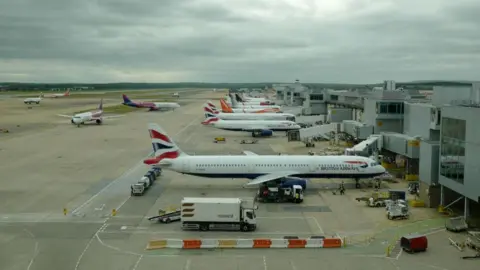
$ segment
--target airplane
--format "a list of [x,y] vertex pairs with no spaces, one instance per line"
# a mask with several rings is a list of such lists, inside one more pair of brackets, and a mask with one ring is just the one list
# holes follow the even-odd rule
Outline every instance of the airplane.
[[70,96],[70,90],[68,89],[65,93],[59,94],[49,94],[43,96],[49,98],[54,98],[65,97]]
[[260,130],[271,131],[283,131],[296,130],[301,129],[300,125],[294,122],[285,120],[222,120],[216,117],[208,117],[204,121],[200,122],[204,125],[209,125],[219,129],[235,131],[256,131]]
[[257,105],[264,106],[275,105],[275,102],[264,99],[259,99],[251,98],[248,100],[242,97],[237,93],[234,93],[236,101],[242,103],[246,105]]
[[183,152],[158,124],[150,123],[148,128],[154,152],[154,157],[143,160],[144,164],[198,177],[219,178],[245,178],[253,180],[246,185],[255,185],[288,177],[317,178],[352,178],[356,180],[356,187],[359,188],[359,178],[370,178],[384,174],[386,170],[379,163],[372,159],[360,156],[321,156],[299,155],[258,155],[249,151],[244,151],[245,155],[199,155],[191,156]]
[[179,98],[179,94],[180,93],[176,92],[171,95],[174,97],[175,97]]
[[42,99],[42,96],[41,93],[39,97],[33,97],[24,99],[24,103],[26,104],[30,104],[34,103],[38,104],[40,103]]
[[268,108],[272,109],[276,109],[280,110],[280,106],[274,105],[263,105],[247,103],[243,102],[239,104],[236,98],[234,98],[230,97],[230,98],[232,105],[233,108],[238,108],[263,109]]
[[[221,108],[224,113],[274,113],[281,112],[281,110],[277,108],[265,108],[259,109],[245,108],[233,108],[229,105],[226,103],[224,99],[220,99]],[[207,103],[216,110],[216,108],[213,103],[210,101]]]
[[295,117],[293,114],[285,113],[223,113],[219,112],[213,108],[211,108],[211,103],[204,103],[203,107],[206,118],[210,117],[214,117],[218,118],[222,120],[282,120],[295,121]]
[[180,107],[181,106],[177,103],[169,102],[137,102],[131,101],[124,93],[122,96],[124,102],[121,104],[128,106],[139,108],[149,108],[149,111],[173,110]]
[[103,120],[107,119],[121,117],[125,115],[122,115],[103,116],[103,99],[101,99],[98,109],[94,111],[86,112],[73,115],[74,116],[61,114],[57,115],[63,117],[71,118],[71,123],[77,125],[77,127],[81,127],[79,126],[86,123],[86,122],[90,122],[95,121],[98,125],[102,124]]

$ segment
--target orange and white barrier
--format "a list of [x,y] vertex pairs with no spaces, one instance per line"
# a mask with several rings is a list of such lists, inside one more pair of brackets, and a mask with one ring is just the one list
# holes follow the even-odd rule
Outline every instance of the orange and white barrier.
[[183,239],[165,239],[149,241],[148,245],[146,249],[149,250],[169,248],[178,249],[210,249],[214,248],[221,249],[231,248],[235,249],[248,248],[339,248],[343,246],[343,241],[339,238],[315,238],[293,239],[277,239],[264,238],[260,239]]

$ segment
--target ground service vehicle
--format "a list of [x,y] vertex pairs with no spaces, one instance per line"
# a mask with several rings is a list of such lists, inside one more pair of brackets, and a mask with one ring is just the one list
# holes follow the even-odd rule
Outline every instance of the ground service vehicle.
[[161,168],[153,168],[148,171],[151,172],[158,178],[160,176],[161,176],[162,171]]
[[252,131],[252,137],[266,137],[271,136],[273,135],[273,131],[271,130],[254,130],[256,131]]
[[204,231],[213,230],[229,230],[254,231],[256,228],[256,216],[255,211],[257,207],[254,204],[253,199],[227,198],[194,198],[191,197],[182,199],[181,212],[182,229],[192,229]]
[[408,219],[409,217],[409,211],[407,206],[399,204],[395,204],[390,206],[387,212],[387,218],[391,220],[396,219]]
[[145,187],[143,183],[138,183],[131,185],[131,196],[141,196],[143,195],[145,191]]
[[302,186],[298,185],[280,185],[276,187],[269,187],[266,185],[261,185],[257,193],[257,200],[261,202],[290,202],[299,203],[303,202],[304,195]]
[[180,209],[168,210],[164,210],[160,209],[158,215],[159,216],[156,216],[148,218],[148,220],[156,220],[161,223],[168,223],[181,220],[181,211]]
[[139,182],[137,183],[142,184],[143,184],[145,189],[148,189],[151,185],[152,183],[149,177],[144,176],[144,178],[143,176]]
[[150,170],[143,176],[149,178],[151,183],[153,183],[156,179],[156,177],[155,172],[154,172]]

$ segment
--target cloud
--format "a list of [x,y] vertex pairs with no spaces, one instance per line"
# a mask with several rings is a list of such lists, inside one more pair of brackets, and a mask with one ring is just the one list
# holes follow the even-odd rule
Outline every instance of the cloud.
[[298,78],[306,82],[339,82],[366,83],[392,79],[399,81],[429,79],[474,80],[480,65],[480,16],[480,2],[473,0],[425,0],[421,1],[405,0],[338,0],[334,1],[296,0],[101,0],[8,0],[0,2],[0,81],[51,82],[106,82],[129,81],[156,82],[185,81],[237,82],[274,81],[288,82]]

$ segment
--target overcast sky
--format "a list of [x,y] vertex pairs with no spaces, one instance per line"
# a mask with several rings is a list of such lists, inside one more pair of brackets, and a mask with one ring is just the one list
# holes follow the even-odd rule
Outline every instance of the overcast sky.
[[304,82],[374,83],[389,79],[400,81],[437,79],[448,80],[480,80],[480,0],[234,0],[0,0],[0,81],[35,82],[165,82],[188,81],[213,82],[258,82],[269,81],[292,82],[297,78]]

